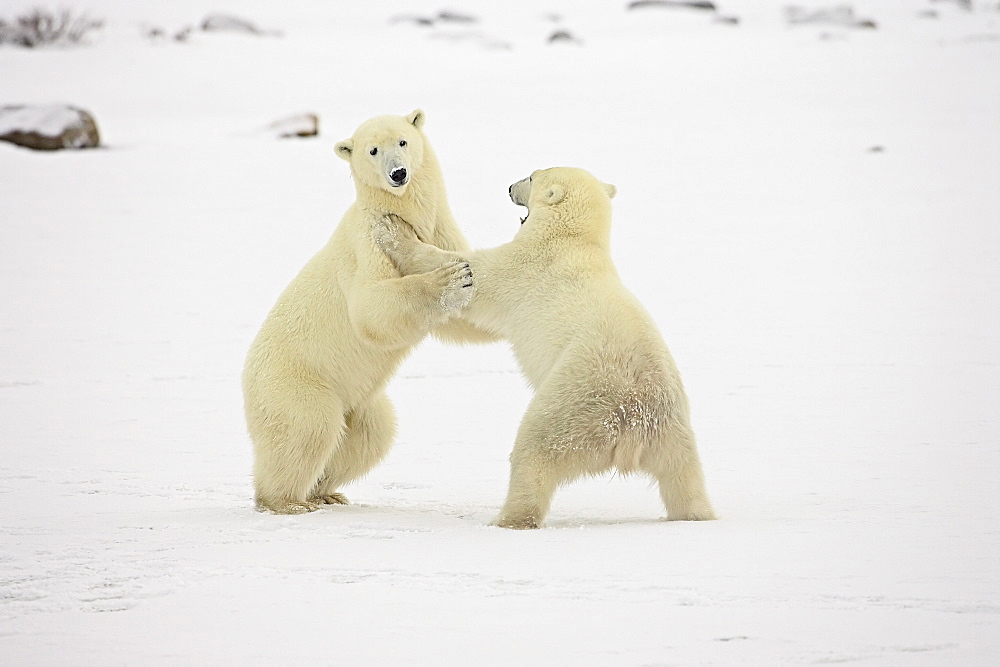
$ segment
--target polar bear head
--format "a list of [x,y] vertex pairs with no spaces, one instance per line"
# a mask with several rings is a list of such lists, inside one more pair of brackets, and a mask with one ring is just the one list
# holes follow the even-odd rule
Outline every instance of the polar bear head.
[[[530,176],[509,186],[510,199],[516,204],[528,208],[528,216],[522,220],[522,224],[541,219],[547,221],[558,221],[567,228],[590,224],[593,220],[610,220],[610,201],[617,192],[615,186],[601,182],[588,172],[579,168],[558,167],[534,171]],[[544,212],[543,216],[538,216],[537,212]]]
[[421,130],[426,115],[418,109],[406,116],[385,115],[373,118],[360,125],[351,138],[338,142],[335,147],[337,154],[351,164],[352,175],[357,182],[401,196],[406,192],[407,186],[420,168],[424,159],[424,137]]

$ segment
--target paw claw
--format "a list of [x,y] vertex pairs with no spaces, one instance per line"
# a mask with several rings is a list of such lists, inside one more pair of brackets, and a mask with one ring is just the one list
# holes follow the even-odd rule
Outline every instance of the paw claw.
[[310,498],[309,501],[321,505],[332,505],[336,504],[341,505],[348,505],[350,503],[346,496],[338,492],[329,492],[331,493],[318,494]]
[[441,288],[439,300],[441,309],[447,312],[459,310],[467,306],[473,296],[474,278],[469,264],[464,262],[452,262],[441,267],[435,272],[440,280],[439,284]]

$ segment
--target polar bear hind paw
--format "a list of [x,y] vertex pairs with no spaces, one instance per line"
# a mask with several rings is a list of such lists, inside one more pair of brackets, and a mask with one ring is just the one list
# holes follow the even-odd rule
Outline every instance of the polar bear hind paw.
[[257,511],[266,512],[273,514],[288,515],[303,514],[315,511],[320,508],[317,503],[310,501],[288,501],[271,503],[257,500]]
[[317,494],[309,499],[309,502],[321,505],[348,505],[350,503],[346,496],[338,492],[331,492],[329,493]]
[[500,516],[492,522],[492,525],[503,528],[518,530],[526,530],[539,528],[539,523],[533,516],[513,517]]
[[707,511],[690,511],[682,513],[670,513],[667,518],[668,521],[709,521],[716,520],[717,517],[714,511],[709,510]]
[[674,508],[668,511],[667,521],[707,521],[716,520],[717,516],[712,507],[707,501],[696,503],[686,507]]

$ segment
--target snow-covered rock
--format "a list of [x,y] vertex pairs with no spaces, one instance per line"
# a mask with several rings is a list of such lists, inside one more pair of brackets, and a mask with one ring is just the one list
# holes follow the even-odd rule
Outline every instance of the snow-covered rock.
[[87,111],[67,105],[44,105],[28,106],[0,106],[0,140],[37,150],[79,149],[97,147],[100,143],[99,133],[93,116]]
[[581,44],[583,43],[570,32],[564,29],[558,29],[549,36],[547,40],[549,44]]
[[303,113],[280,119],[272,123],[267,127],[267,131],[280,138],[305,137],[311,137],[319,135],[319,119],[318,115],[311,113]]
[[627,5],[628,10],[658,7],[659,8],[673,8],[690,9],[716,12],[716,5],[712,2],[704,0],[635,0]]
[[876,22],[870,19],[858,17],[850,5],[839,5],[834,7],[809,9],[797,6],[787,6],[785,12],[787,21],[791,24],[823,24],[841,27],[875,29],[877,26]]
[[280,31],[268,30],[262,29],[252,22],[244,18],[228,14],[210,14],[202,21],[201,30],[208,32],[232,32],[262,36],[281,36]]

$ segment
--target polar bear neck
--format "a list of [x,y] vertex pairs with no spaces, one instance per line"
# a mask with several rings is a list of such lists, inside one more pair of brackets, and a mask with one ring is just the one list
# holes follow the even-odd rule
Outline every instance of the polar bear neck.
[[545,207],[531,213],[525,222],[521,233],[548,241],[558,238],[567,239],[574,239],[597,246],[605,250],[610,250],[610,208],[590,201],[581,202],[573,201],[563,203],[556,207]]
[[379,214],[392,213],[407,221],[414,229],[420,239],[426,242],[433,242],[437,235],[438,220],[441,214],[448,214],[442,176],[436,157],[427,145],[424,150],[424,158],[420,168],[415,171],[403,195],[397,195],[378,187],[373,187],[356,180],[358,200],[366,202],[365,207]]

